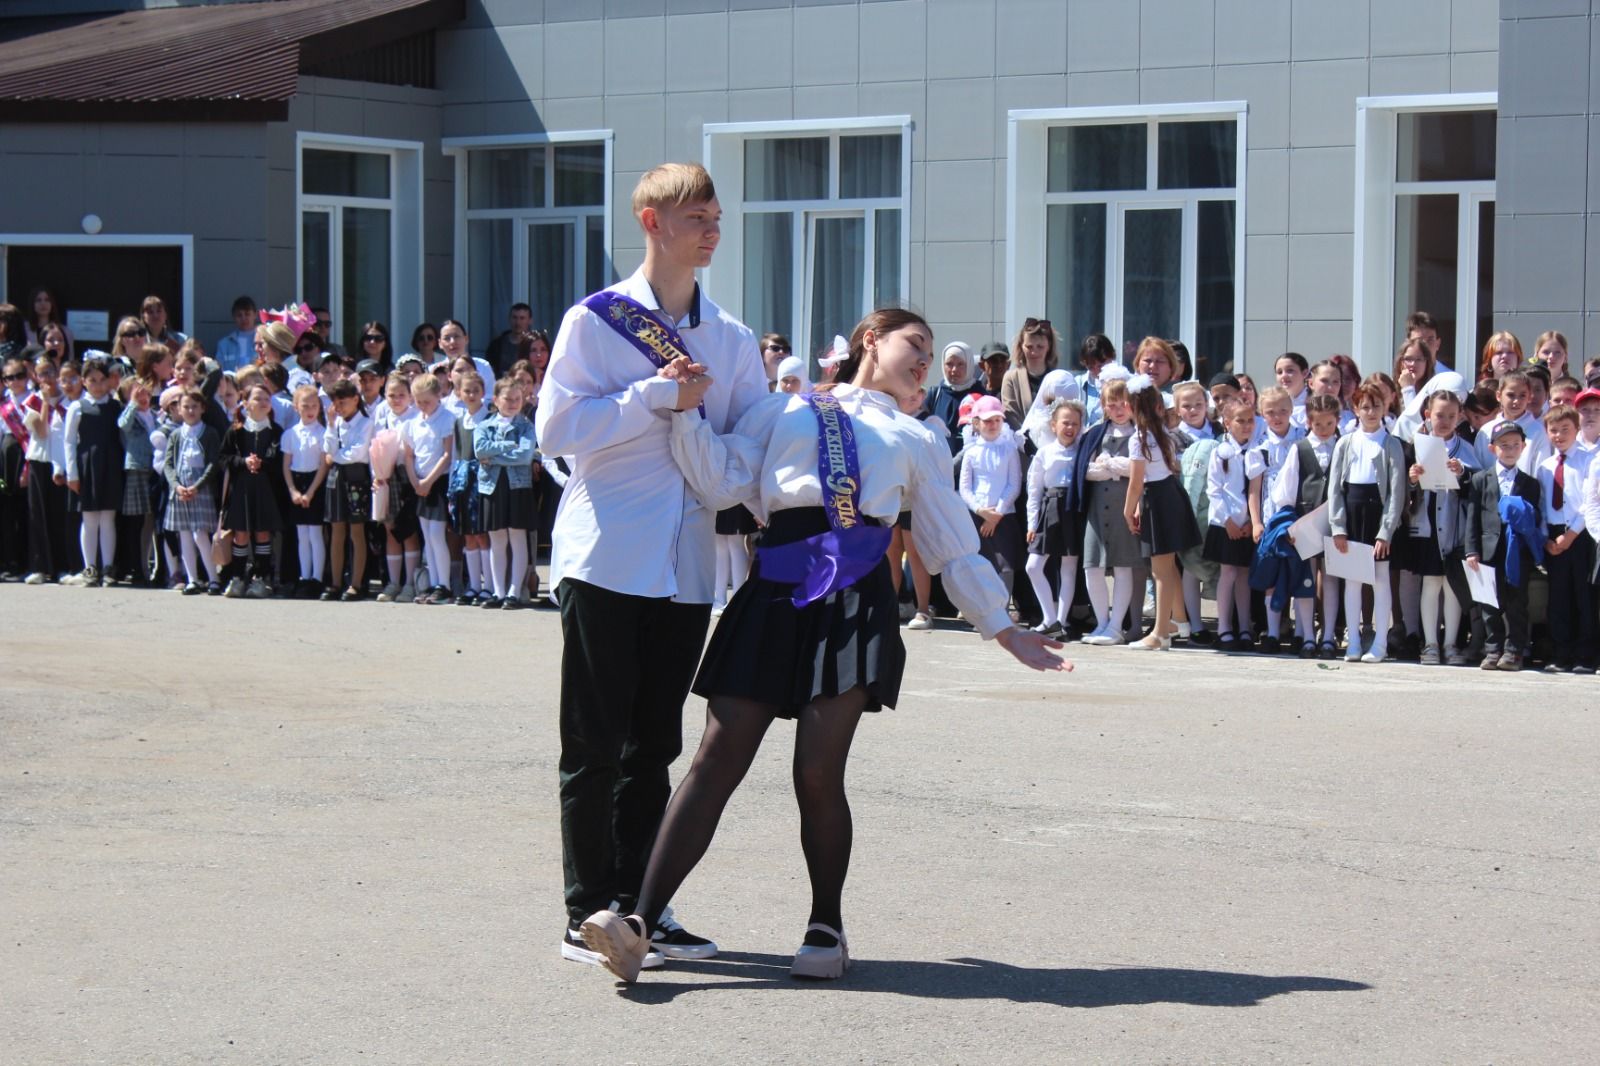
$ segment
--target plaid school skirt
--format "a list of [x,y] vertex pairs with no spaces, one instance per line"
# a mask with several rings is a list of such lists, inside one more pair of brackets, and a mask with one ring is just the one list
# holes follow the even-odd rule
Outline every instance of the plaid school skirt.
[[148,470],[130,469],[124,472],[123,496],[119,512],[126,516],[141,516],[152,512],[154,508],[151,488],[152,472]]
[[163,528],[171,532],[185,532],[202,531],[211,533],[216,531],[218,519],[217,509],[211,488],[205,485],[196,495],[194,499],[186,501],[181,499],[175,490],[169,495]]

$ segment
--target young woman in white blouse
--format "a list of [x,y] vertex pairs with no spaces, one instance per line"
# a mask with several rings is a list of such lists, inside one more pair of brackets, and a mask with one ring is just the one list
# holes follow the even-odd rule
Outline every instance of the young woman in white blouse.
[[[648,945],[645,934],[708,847],[719,818],[775,717],[797,719],[794,778],[813,899],[809,925],[791,971],[796,977],[837,978],[849,963],[840,905],[853,834],[843,775],[860,714],[896,704],[904,661],[893,590],[881,540],[905,505],[915,513],[921,552],[965,617],[1024,664],[1039,670],[1071,669],[1052,650],[1059,642],[1015,628],[1006,611],[1006,595],[993,569],[978,553],[978,537],[966,506],[951,486],[948,449],[921,424],[899,412],[896,397],[920,389],[932,359],[932,330],[922,318],[905,310],[885,309],[871,313],[854,329],[836,391],[808,396],[772,395],[750,408],[729,435],[718,437],[692,408],[673,417],[672,453],[694,492],[712,510],[744,502],[765,523],[752,576],[728,604],[707,649],[693,690],[708,699],[708,720],[699,751],[668,807],[651,853],[635,916],[601,911],[582,924],[584,939],[624,981],[636,979]],[[666,373],[699,375],[703,368],[674,365]]]

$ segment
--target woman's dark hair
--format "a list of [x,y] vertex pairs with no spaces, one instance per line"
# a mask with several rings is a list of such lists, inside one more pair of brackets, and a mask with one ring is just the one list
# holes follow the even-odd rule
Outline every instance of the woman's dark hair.
[[444,329],[452,325],[458,328],[466,337],[470,339],[470,332],[464,324],[459,320],[447,318],[441,322],[438,331],[441,336]]
[[1109,338],[1103,334],[1096,333],[1085,336],[1079,345],[1078,354],[1079,365],[1087,367],[1091,360],[1103,365],[1115,361],[1116,355],[1115,347]]
[[1288,359],[1295,364],[1303,375],[1308,374],[1310,369],[1308,361],[1302,354],[1295,352],[1285,352],[1278,356],[1274,363],[1275,368],[1276,362]]
[[[363,326],[361,336],[365,337],[369,333],[377,333],[383,336],[384,342],[381,354],[377,357],[381,367],[386,369],[392,365],[394,357],[392,339],[389,329],[383,323],[376,321],[370,321]],[[363,345],[360,358],[369,358]]]
[[1150,450],[1150,442],[1154,442],[1169,470],[1175,468],[1176,460],[1172,439],[1166,427],[1166,407],[1162,392],[1152,384],[1148,384],[1137,393],[1129,392],[1135,426],[1140,436],[1144,452],[1148,457]]
[[866,351],[864,341],[865,334],[871,330],[877,339],[908,326],[921,326],[932,335],[931,327],[921,315],[903,308],[885,307],[869,312],[854,328],[849,339],[849,357],[839,364],[834,377],[835,383],[852,383],[859,372]]
[[1397,381],[1403,371],[1402,362],[1407,352],[1414,348],[1421,353],[1424,361],[1424,370],[1413,383],[1413,388],[1420,390],[1423,385],[1434,376],[1436,369],[1436,360],[1428,346],[1419,339],[1413,337],[1403,342],[1396,353],[1393,366],[1393,376]]
[[1195,377],[1192,356],[1186,344],[1180,340],[1173,339],[1168,342],[1169,346],[1177,357],[1179,364],[1179,370],[1174,379],[1175,384],[1191,380]]
[[135,375],[155,388],[163,387],[165,383],[156,380],[154,369],[161,361],[174,357],[170,349],[159,343],[146,343],[139,351],[135,368]]
[[433,323],[424,321],[416,326],[411,337],[411,348],[413,352],[420,346],[419,338],[424,330],[431,331],[434,335],[434,342],[436,347],[437,345],[439,330]]
[[1030,337],[1036,336],[1043,337],[1047,342],[1048,346],[1044,362],[1046,372],[1056,368],[1060,361],[1060,351],[1059,338],[1048,319],[1027,318],[1015,337],[1012,347],[1013,366],[1027,369],[1027,358],[1024,348],[1024,342]]
[[[51,322],[60,322],[61,310],[57,299],[53,291],[44,286],[36,286],[29,292],[26,320],[37,331]],[[37,319],[34,306],[40,294],[46,295],[50,301],[50,312],[43,320]]]

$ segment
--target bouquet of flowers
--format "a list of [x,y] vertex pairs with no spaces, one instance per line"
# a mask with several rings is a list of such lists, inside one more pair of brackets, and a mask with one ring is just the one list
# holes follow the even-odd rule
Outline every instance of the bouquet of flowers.
[[374,479],[372,498],[371,521],[383,522],[388,518],[390,481],[393,476],[400,450],[398,435],[394,429],[385,429],[373,435],[369,448],[369,461]]

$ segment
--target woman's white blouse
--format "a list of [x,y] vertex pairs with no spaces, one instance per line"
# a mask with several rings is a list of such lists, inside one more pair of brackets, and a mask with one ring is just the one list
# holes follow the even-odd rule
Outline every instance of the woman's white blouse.
[[1041,446],[1029,467],[1027,475],[1027,530],[1037,531],[1044,493],[1048,489],[1065,487],[1072,483],[1078,452],[1078,441],[1070,446],[1064,446],[1057,440],[1052,438]]
[[[1005,607],[1009,598],[993,566],[980,556],[978,535],[969,510],[951,484],[949,450],[920,421],[900,413],[894,400],[883,393],[841,385],[833,394],[853,423],[863,483],[858,501],[862,513],[889,525],[906,508],[913,513],[917,547],[930,573],[943,574],[943,584],[954,603],[987,640],[1013,626]],[[818,470],[818,421],[803,397],[776,393],[755,402],[727,435],[718,436],[694,409],[673,415],[670,443],[673,457],[701,504],[714,511],[744,503],[763,523],[776,510],[818,506],[823,502]]]
[[297,421],[284,432],[280,445],[284,453],[291,456],[290,470],[297,473],[313,473],[321,466],[326,440],[326,429],[320,422],[303,423]]
[[1379,480],[1379,465],[1385,452],[1383,446],[1389,435],[1387,431],[1381,428],[1373,434],[1359,429],[1349,436],[1350,459],[1346,480],[1347,484],[1377,484]]
[[358,413],[348,424],[342,416],[334,415],[330,421],[325,438],[324,449],[335,464],[365,463],[369,461],[369,446],[373,430],[372,421],[366,415]]
[[1264,473],[1265,459],[1260,449],[1240,446],[1231,437],[1217,446],[1208,461],[1207,486],[1210,525],[1223,526],[1230,520],[1242,525],[1249,522],[1247,490],[1250,481]]

